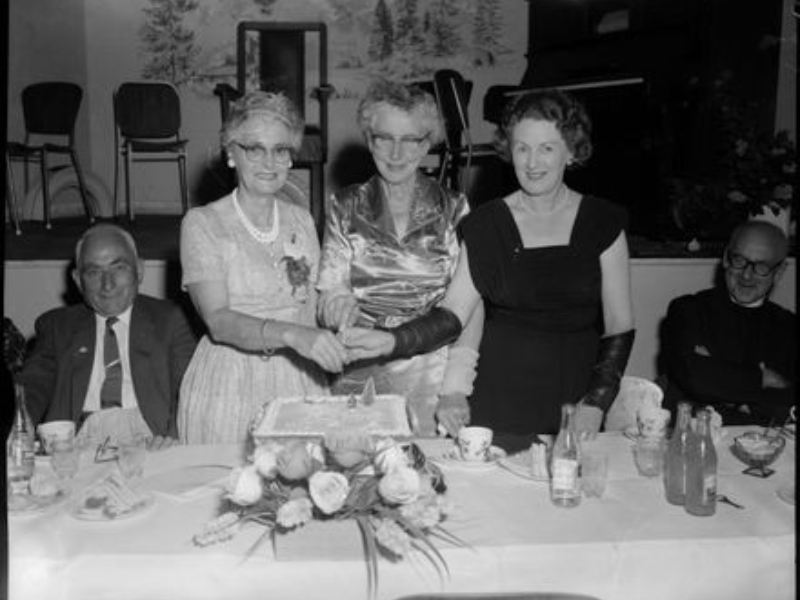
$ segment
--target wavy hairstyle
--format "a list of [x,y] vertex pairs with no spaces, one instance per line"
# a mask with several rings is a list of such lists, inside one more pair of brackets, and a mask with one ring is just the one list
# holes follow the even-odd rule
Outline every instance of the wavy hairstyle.
[[379,80],[371,84],[359,105],[357,115],[357,122],[365,137],[370,133],[378,111],[382,108],[388,106],[404,111],[419,121],[432,147],[443,140],[444,132],[444,125],[435,98],[416,84],[402,84],[387,80]]
[[574,96],[557,89],[544,89],[526,93],[515,97],[505,108],[501,121],[501,138],[509,152],[513,129],[522,121],[526,119],[544,120],[553,123],[564,139],[567,146],[573,156],[574,164],[583,165],[588,161],[592,153],[591,131],[592,127],[591,121],[583,105]]
[[234,135],[240,126],[250,118],[257,117],[280,122],[287,126],[291,134],[293,150],[299,151],[302,141],[304,129],[304,120],[297,108],[284,94],[259,91],[251,91],[230,105],[229,111],[221,130],[221,145],[226,148],[233,140]]

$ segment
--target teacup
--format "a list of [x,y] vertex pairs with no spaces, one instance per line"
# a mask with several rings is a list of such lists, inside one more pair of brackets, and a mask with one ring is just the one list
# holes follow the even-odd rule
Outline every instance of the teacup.
[[44,446],[45,452],[50,453],[52,443],[56,440],[72,440],[75,435],[75,423],[70,420],[55,420],[42,423],[38,426],[37,430]]
[[483,462],[488,460],[489,456],[489,452],[493,437],[493,432],[490,428],[475,426],[463,427],[459,430],[457,440],[461,456],[464,461],[473,462]]

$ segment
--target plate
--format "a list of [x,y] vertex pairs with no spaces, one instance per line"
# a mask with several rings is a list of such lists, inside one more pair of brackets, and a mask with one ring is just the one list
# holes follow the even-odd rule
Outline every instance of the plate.
[[544,476],[534,475],[531,471],[531,461],[530,450],[521,452],[502,458],[498,462],[499,465],[517,476],[533,481],[545,483],[549,483],[549,476]]
[[463,469],[468,470],[482,470],[495,467],[500,459],[506,457],[506,452],[502,449],[496,446],[491,446],[489,450],[489,456],[487,460],[482,462],[474,461],[465,461],[461,456],[459,450],[455,447],[448,450],[439,457],[434,457],[432,460],[443,466]]
[[29,494],[8,496],[8,514],[11,516],[20,517],[40,514],[52,507],[62,502],[66,497],[66,493],[62,490],[55,494],[48,496],[36,496]]
[[777,490],[777,494],[780,499],[789,504],[795,505],[795,484],[788,484],[783,486]]
[[154,506],[155,498],[153,494],[146,492],[139,492],[143,499],[130,510],[114,515],[110,514],[106,509],[105,502],[95,508],[86,508],[83,496],[79,502],[74,502],[70,507],[69,512],[74,518],[85,521],[104,522],[114,522],[131,518],[145,513]]

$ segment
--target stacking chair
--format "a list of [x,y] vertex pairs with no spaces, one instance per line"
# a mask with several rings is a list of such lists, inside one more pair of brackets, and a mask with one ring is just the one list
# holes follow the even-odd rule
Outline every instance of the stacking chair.
[[186,148],[188,141],[181,137],[181,106],[177,91],[172,84],[165,82],[149,82],[127,82],[120,85],[113,95],[115,134],[114,216],[118,215],[118,179],[120,158],[124,161],[125,195],[128,218],[133,222],[134,216],[131,183],[131,169],[134,162],[177,162],[182,209],[185,213],[189,208],[186,172]]
[[656,383],[641,377],[627,375],[622,377],[619,391],[606,416],[604,426],[604,431],[623,431],[637,426],[637,415],[639,408],[645,405],[660,407],[664,395],[662,390]]
[[25,187],[27,192],[29,180],[28,168],[31,162],[39,162],[45,227],[51,229],[51,201],[49,185],[50,177],[53,172],[67,167],[67,165],[52,165],[51,154],[68,156],[77,178],[79,190],[89,222],[94,222],[94,213],[89,201],[84,175],[76,151],[74,130],[83,95],[80,85],[68,82],[42,82],[30,85],[23,89],[21,97],[25,127],[25,142],[6,142],[6,163],[10,209],[19,234],[19,210],[13,176],[12,161],[21,161],[25,163]]
[[[220,98],[221,117],[225,121],[230,103],[248,91],[255,89],[272,92],[282,92],[292,101],[304,117],[306,124],[302,146],[294,162],[294,167],[308,170],[310,174],[310,209],[320,236],[324,225],[324,166],[327,161],[328,147],[328,100],[334,89],[328,82],[327,67],[327,26],[320,22],[284,22],[246,21],[237,25],[237,88],[227,84],[216,85],[215,92]],[[307,97],[315,101],[315,110],[307,110]],[[316,47],[316,54],[311,52]]]
[[[472,141],[470,129],[468,108],[472,89],[472,83],[464,80],[459,72],[449,69],[435,71],[434,78],[434,87],[441,114],[445,123],[445,151],[440,164],[439,182],[445,183],[453,190],[468,192],[468,179],[470,170],[474,163],[498,159],[499,155],[494,145],[490,143],[476,144]],[[462,167],[465,178],[460,177]]]

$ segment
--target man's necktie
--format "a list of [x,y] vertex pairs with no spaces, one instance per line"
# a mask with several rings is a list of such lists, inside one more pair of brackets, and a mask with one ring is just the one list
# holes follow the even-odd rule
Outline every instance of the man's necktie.
[[104,343],[103,360],[105,368],[105,378],[102,386],[100,395],[101,401],[101,408],[104,409],[121,406],[122,380],[122,368],[117,340],[113,325],[118,321],[117,317],[111,317],[106,320]]

